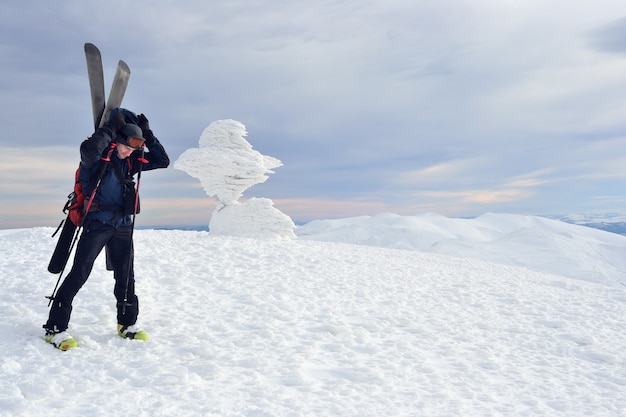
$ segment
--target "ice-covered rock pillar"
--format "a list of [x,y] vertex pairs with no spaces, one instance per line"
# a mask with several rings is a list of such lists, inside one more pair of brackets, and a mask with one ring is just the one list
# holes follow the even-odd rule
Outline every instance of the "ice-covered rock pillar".
[[220,120],[212,123],[204,130],[199,140],[199,147],[186,150],[174,163],[174,168],[184,171],[193,177],[199,179],[207,195],[215,199],[218,205],[212,214],[209,226],[211,233],[247,237],[270,237],[293,238],[295,226],[291,218],[274,207],[271,200],[264,198],[251,198],[244,202],[238,202],[244,191],[256,184],[265,182],[273,169],[282,166],[282,162],[275,158],[263,155],[254,149],[246,139],[247,132],[243,124],[234,120]]

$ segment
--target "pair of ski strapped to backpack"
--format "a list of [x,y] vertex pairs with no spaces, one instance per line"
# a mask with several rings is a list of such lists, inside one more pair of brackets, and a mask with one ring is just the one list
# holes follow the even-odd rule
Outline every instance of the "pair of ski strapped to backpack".
[[[116,143],[112,141],[105,155],[101,157],[102,165],[95,178],[95,186],[88,197],[83,193],[82,184],[79,178],[80,167],[76,170],[74,191],[68,196],[68,200],[63,209],[63,213],[67,215],[52,236],[54,236],[61,230],[60,236],[48,266],[48,272],[60,275],[51,295],[47,297],[50,305],[55,296],[57,289],[70,256],[81,233],[86,214],[95,209],[98,203],[95,197],[109,164],[112,153],[115,149]],[[91,95],[94,129],[96,130],[104,124],[112,110],[120,107],[130,78],[130,70],[127,64],[121,59],[118,63],[108,99],[105,104],[104,76],[101,55],[97,47],[90,43],[86,43],[84,47]],[[127,186],[131,186],[133,190],[133,201],[128,201],[127,206],[131,205],[133,229],[134,227],[135,216],[139,211],[139,204],[138,195],[142,169],[139,169],[136,189],[133,181],[128,181]],[[111,269],[109,263],[107,257],[107,269]],[[139,161],[144,162],[143,154]],[[99,207],[99,209],[106,209],[106,207]],[[124,209],[129,212],[129,207]]]

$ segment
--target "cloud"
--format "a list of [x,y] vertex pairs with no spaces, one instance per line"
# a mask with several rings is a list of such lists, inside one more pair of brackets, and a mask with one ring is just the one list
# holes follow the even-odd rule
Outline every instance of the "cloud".
[[[400,0],[389,3],[370,1],[271,2],[267,0],[216,2],[193,0],[176,5],[164,0],[144,2],[73,0],[57,4],[36,0],[28,4],[5,2],[0,6],[0,34],[6,41],[0,47],[0,123],[3,127],[0,149],[23,146],[37,158],[27,161],[16,150],[9,157],[31,168],[0,171],[12,184],[0,189],[6,197],[27,188],[32,197],[67,193],[80,142],[92,133],[91,111],[82,45],[90,41],[101,47],[107,90],[118,58],[128,62],[133,73],[123,105],[146,115],[173,160],[196,143],[203,129],[215,120],[233,118],[245,124],[254,148],[285,163],[269,182],[253,187],[244,197],[268,197],[274,200],[330,202],[328,211],[318,210],[312,202],[308,213],[361,213],[379,209],[406,212],[455,210],[461,215],[496,209],[525,210],[527,214],[578,207],[582,209],[598,195],[617,195],[626,127],[622,94],[626,89],[626,64],[622,42],[626,8],[617,0],[533,2],[456,1],[424,2]],[[195,182],[166,169],[142,184],[145,199],[199,199],[203,194]],[[65,147],[65,155],[54,153],[54,162],[45,155],[54,146]],[[508,206],[506,200],[521,198]]]
[[[75,154],[76,150],[60,146],[50,146],[52,147],[28,148],[16,148],[0,147],[0,194],[5,198],[11,196],[29,197],[45,195],[50,196],[58,193],[62,195],[71,192],[74,182],[73,177],[78,165]],[[62,188],[64,183],[67,188]]]
[[472,203],[486,204],[501,203],[506,203],[518,201],[528,198],[532,193],[527,190],[510,188],[512,189],[494,190],[471,190],[459,192],[445,191],[417,192],[415,195],[422,198],[441,200],[458,200],[461,204]]
[[379,202],[373,201],[343,200],[320,199],[308,198],[302,198],[298,199],[277,199],[273,200],[275,206],[282,211],[289,215],[295,221],[309,221],[317,219],[336,218],[352,217],[357,213],[364,215],[368,214],[371,215],[388,211],[390,208]]
[[443,162],[423,168],[400,173],[395,180],[399,184],[409,185],[413,187],[426,187],[428,188],[446,186],[455,183],[463,182],[468,176],[474,177],[480,172],[479,167],[484,165],[487,160],[483,157],[474,157],[476,158],[459,159],[455,159]]
[[591,32],[590,37],[591,38],[590,43],[593,48],[598,51],[610,53],[626,54],[626,16],[614,20]]

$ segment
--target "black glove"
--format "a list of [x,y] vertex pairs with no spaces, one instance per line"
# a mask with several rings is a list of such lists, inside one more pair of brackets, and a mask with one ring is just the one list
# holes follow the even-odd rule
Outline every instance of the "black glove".
[[144,138],[146,141],[146,145],[148,146],[154,143],[155,139],[153,132],[151,131],[147,117],[142,113],[137,116],[138,120],[138,125],[142,130]]
[[138,126],[143,130],[150,130],[149,123],[147,117],[142,113],[137,116],[138,120]]
[[113,134],[122,129],[127,124],[122,113],[123,112],[117,112],[111,119],[107,121],[107,123]]

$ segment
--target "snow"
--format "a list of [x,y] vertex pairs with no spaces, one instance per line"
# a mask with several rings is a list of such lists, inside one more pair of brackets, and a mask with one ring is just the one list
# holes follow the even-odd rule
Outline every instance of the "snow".
[[92,275],[76,299],[70,330],[81,346],[65,353],[43,342],[41,326],[47,317],[47,299],[57,278],[45,270],[54,245],[51,228],[0,230],[0,416],[284,416],[626,416],[626,283],[623,257],[626,237],[532,216],[488,214],[476,219],[453,219],[435,215],[403,216],[390,215],[319,221],[297,228],[295,239],[249,238],[204,232],[172,230],[139,230],[135,231],[137,289],[141,302],[140,324],[152,337],[146,342],[125,340],[116,336],[112,275],[99,257]]
[[509,265],[525,267],[540,272],[546,272],[609,285],[626,282],[626,238],[620,235],[540,217],[489,213],[474,219],[450,218],[434,214],[418,216],[401,216],[389,213],[373,216],[364,216],[346,219],[313,221],[298,229],[297,233],[300,238],[334,242],[342,242],[437,253],[460,257],[470,257]]
[[291,218],[274,207],[271,199],[261,198],[252,198],[243,202],[239,201],[245,190],[268,179],[268,174],[273,173],[272,169],[282,166],[281,160],[264,155],[253,149],[251,144],[245,139],[247,132],[243,123],[232,119],[213,121],[203,132],[199,139],[199,148],[188,149],[175,161],[174,167],[187,173],[193,177],[198,178],[208,196],[216,199],[216,207],[211,216],[209,227],[213,234],[219,234],[255,238],[272,238],[291,239],[295,237],[294,232],[295,225]]

